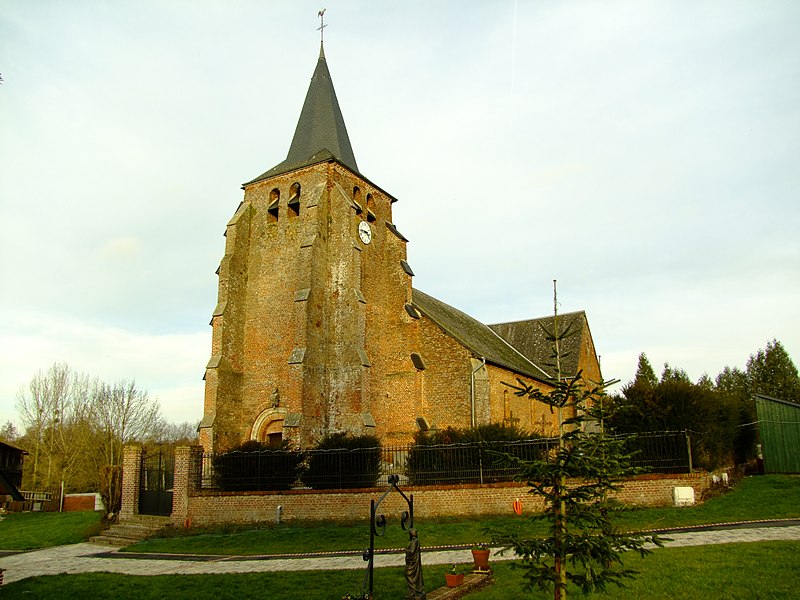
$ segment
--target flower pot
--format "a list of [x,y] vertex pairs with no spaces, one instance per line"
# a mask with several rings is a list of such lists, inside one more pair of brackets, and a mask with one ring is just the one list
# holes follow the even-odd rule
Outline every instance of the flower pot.
[[476,571],[486,572],[489,571],[489,557],[490,549],[481,550],[483,549],[473,549],[472,552],[475,570]]
[[463,582],[464,578],[464,574],[460,573],[456,574],[446,573],[445,575],[447,587],[453,588],[460,586]]

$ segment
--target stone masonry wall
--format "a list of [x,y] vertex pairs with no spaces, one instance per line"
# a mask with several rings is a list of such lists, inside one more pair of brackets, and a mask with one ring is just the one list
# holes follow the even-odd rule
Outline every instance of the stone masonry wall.
[[120,519],[124,520],[138,514],[138,506],[141,468],[141,461],[143,450],[141,446],[135,445],[125,446],[123,453],[123,469],[122,492],[120,515]]
[[[371,499],[379,497],[384,489],[333,491],[295,490],[284,492],[254,492],[244,493],[189,490],[189,483],[194,480],[199,463],[191,458],[201,452],[199,448],[183,448],[176,455],[176,466],[172,521],[175,526],[193,526],[232,522],[275,522],[280,509],[281,520],[334,520],[345,521],[366,519]],[[542,510],[542,500],[528,493],[529,487],[513,483],[501,483],[471,486],[460,485],[421,487],[402,487],[405,494],[414,494],[415,516],[423,517],[511,514],[513,501],[522,500],[524,511],[528,513]],[[693,486],[697,498],[710,484],[710,476],[705,473],[678,475],[649,475],[632,478],[626,482],[616,497],[625,504],[641,506],[658,506],[671,504],[672,487]],[[398,514],[404,507],[404,503],[398,494],[390,494],[382,506],[387,517]],[[186,471],[182,476],[178,469]]]

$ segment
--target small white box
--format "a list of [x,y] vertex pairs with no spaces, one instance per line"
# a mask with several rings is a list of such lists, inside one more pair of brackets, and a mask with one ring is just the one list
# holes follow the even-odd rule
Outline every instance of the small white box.
[[693,487],[673,487],[673,502],[676,507],[693,505],[695,501],[694,492]]

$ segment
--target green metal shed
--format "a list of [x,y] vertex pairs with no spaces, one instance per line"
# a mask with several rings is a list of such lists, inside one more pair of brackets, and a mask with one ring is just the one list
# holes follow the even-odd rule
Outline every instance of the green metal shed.
[[754,397],[761,441],[765,472],[770,473],[800,473],[800,404],[774,398],[756,393]]

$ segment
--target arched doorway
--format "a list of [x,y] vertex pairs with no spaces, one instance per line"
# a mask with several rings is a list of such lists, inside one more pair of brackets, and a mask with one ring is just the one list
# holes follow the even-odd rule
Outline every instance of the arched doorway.
[[283,429],[284,419],[286,412],[284,408],[269,408],[261,413],[256,419],[251,430],[251,440],[269,443],[270,447],[275,448],[279,448],[283,440]]

